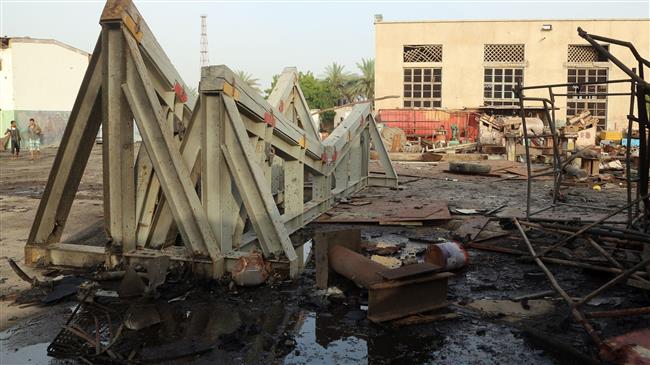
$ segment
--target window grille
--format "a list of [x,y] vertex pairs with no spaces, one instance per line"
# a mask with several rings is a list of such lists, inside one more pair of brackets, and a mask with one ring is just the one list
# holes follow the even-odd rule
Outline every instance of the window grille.
[[404,68],[403,91],[403,103],[404,107],[409,108],[413,107],[418,108],[424,108],[441,107],[441,80],[442,68]]
[[405,45],[403,48],[403,62],[442,62],[442,45]]
[[523,85],[523,68],[484,68],[484,105],[495,106],[513,106],[518,105],[519,100],[516,97],[514,89],[518,82]]
[[489,62],[521,63],[525,62],[525,48],[524,44],[484,44],[484,62]]
[[[603,95],[594,95],[608,92],[607,84],[598,84],[594,85],[576,85],[567,87],[567,121],[585,110],[589,110],[592,116],[598,119],[598,127],[602,129],[606,128],[607,108],[607,96]],[[608,70],[605,68],[568,68],[567,83],[604,82],[608,80]]]
[[[608,60],[600,55],[599,52],[590,45],[569,45],[567,55],[567,61],[571,63],[601,62],[605,62]],[[608,49],[608,44],[604,46]]]

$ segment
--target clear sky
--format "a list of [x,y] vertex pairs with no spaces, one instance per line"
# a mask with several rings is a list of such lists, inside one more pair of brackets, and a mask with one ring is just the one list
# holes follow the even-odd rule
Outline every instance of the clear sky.
[[[263,89],[268,87],[273,75],[279,73],[286,66],[296,66],[302,71],[310,70],[318,76],[323,74],[325,66],[335,61],[344,65],[348,71],[356,71],[355,63],[361,59],[374,57],[374,14],[383,14],[384,21],[403,20],[505,19],[650,18],[650,0],[526,1],[369,1],[365,0],[349,1],[336,0],[330,1],[265,1],[215,1],[203,0],[185,1],[135,0],[137,7],[185,81],[191,86],[197,86],[200,73],[200,14],[207,14],[210,64],[227,64],[233,70],[244,70],[260,80]],[[82,0],[56,1],[0,0],[0,33],[4,36],[28,36],[38,38],[53,38],[87,51],[92,50],[100,30],[98,21],[105,1],[86,1]]]

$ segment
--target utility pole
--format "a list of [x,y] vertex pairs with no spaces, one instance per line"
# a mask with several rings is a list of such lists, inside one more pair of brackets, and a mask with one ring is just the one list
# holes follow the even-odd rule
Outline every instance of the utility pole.
[[207,18],[207,15],[201,15],[201,37],[200,44],[201,42],[200,59],[200,63],[201,67],[205,67],[209,65],[208,45],[207,30],[207,26],[206,22]]

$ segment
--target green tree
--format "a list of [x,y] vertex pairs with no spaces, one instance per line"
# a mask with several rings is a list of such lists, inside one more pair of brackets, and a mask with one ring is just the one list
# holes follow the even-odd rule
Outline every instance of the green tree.
[[248,86],[261,93],[262,92],[260,88],[259,79],[253,77],[253,75],[242,70],[237,70],[236,74],[240,79],[248,84]]
[[315,109],[321,109],[330,108],[336,105],[338,95],[331,89],[326,81],[317,78],[309,71],[305,73],[299,72],[299,84],[304,96],[310,108]]
[[358,77],[344,70],[344,66],[334,62],[330,65],[326,66],[325,71],[325,80],[332,92],[336,95],[340,102],[344,103],[353,102],[356,98],[354,90],[355,79]]
[[361,73],[361,74],[358,78],[354,80],[354,93],[361,98],[367,100],[374,98],[375,70],[375,63],[374,59],[368,59],[362,58],[360,62],[356,63],[357,67]]
[[268,98],[271,93],[273,89],[276,85],[280,75],[276,74],[272,76],[272,82],[270,87],[264,90],[265,96],[265,98]]

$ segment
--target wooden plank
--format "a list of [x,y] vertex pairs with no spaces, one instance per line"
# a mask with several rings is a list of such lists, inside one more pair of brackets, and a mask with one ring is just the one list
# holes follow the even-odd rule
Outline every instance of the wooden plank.
[[58,242],[64,229],[73,200],[76,193],[101,124],[101,108],[100,89],[102,81],[103,60],[100,36],[92,55],[73,107],[58,150],[51,169],[45,189],[37,210],[27,243],[39,245]]

